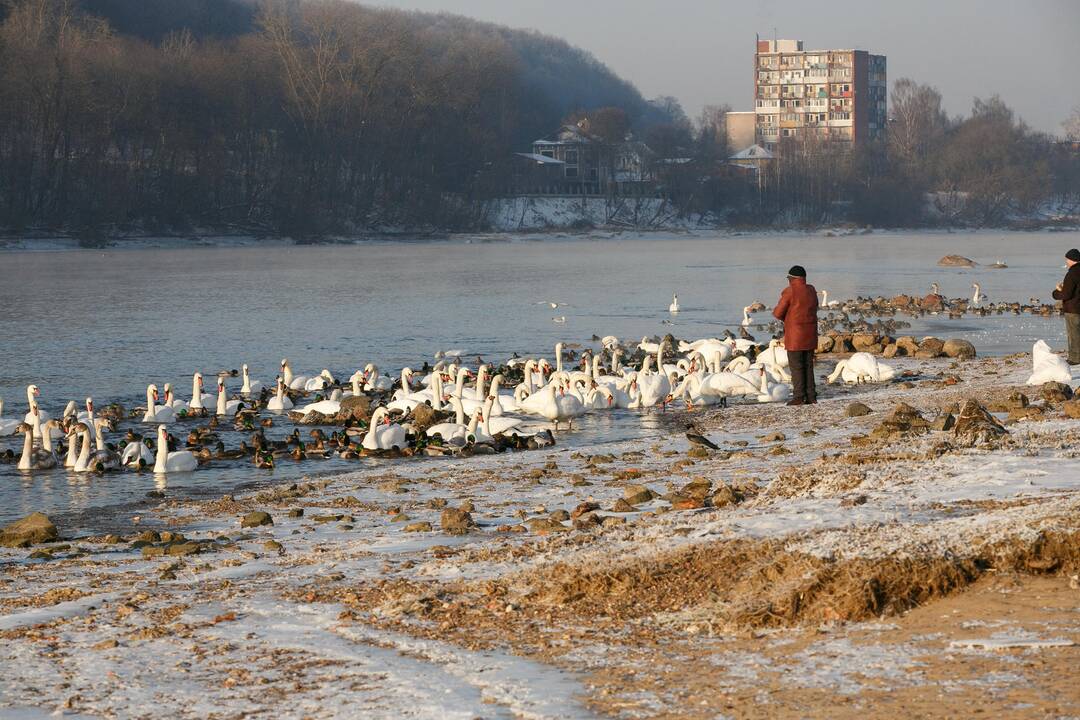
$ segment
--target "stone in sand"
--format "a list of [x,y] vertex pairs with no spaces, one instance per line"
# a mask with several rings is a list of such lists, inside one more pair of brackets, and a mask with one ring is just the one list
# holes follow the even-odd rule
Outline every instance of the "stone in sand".
[[958,359],[970,359],[976,357],[976,350],[973,344],[966,340],[953,338],[944,342],[942,350],[947,357]]
[[419,521],[403,526],[403,532],[431,532],[433,529],[431,523],[426,521]]
[[970,447],[977,445],[991,443],[1007,433],[1004,427],[976,400],[970,399],[963,404],[953,432],[959,446]]
[[362,420],[367,421],[370,416],[370,399],[364,394],[344,398],[341,402],[340,409],[335,418],[336,422],[344,422],[347,420]]
[[58,536],[57,528],[47,516],[39,512],[35,512],[6,526],[0,532],[0,546],[11,547],[25,547],[31,544],[41,543],[56,540]]
[[845,410],[845,415],[848,417],[861,417],[869,414],[873,411],[868,406],[860,402],[854,402],[849,404]]
[[526,524],[531,532],[542,535],[548,534],[554,532],[564,532],[570,529],[566,526],[548,517],[543,518],[534,518],[526,521]]
[[443,532],[449,534],[455,535],[466,534],[474,524],[471,514],[465,511],[455,508],[448,508],[442,511],[440,519],[440,525]]
[[713,507],[719,508],[733,505],[739,502],[739,498],[735,490],[726,484],[721,484],[713,494],[711,500]]
[[432,407],[422,403],[413,409],[413,423],[416,433],[421,433],[425,431],[436,423],[436,413]]
[[612,512],[621,513],[635,512],[636,508],[625,499],[621,498],[616,500],[611,509]]
[[647,487],[642,485],[631,485],[624,488],[624,497],[629,504],[633,505],[637,505],[649,502],[656,497],[655,493]]
[[944,342],[937,338],[933,337],[927,337],[920,342],[914,356],[920,359],[931,359],[941,357],[944,353]]
[[1072,389],[1069,385],[1058,382],[1047,382],[1041,386],[1041,397],[1048,403],[1061,402],[1072,399],[1073,395]]
[[1062,408],[1066,416],[1073,419],[1080,419],[1080,400],[1069,400],[1063,403]]
[[939,260],[937,264],[944,267],[975,267],[977,263],[974,261],[966,257],[954,254],[950,254],[943,257]]
[[261,511],[253,511],[244,516],[241,521],[241,528],[248,528],[274,524],[272,519],[268,512]]

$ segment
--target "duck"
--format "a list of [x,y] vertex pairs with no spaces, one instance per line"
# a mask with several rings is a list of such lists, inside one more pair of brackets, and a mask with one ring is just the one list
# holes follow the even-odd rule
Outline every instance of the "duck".
[[669,307],[669,313],[674,314],[678,314],[680,310],[680,307],[677,293],[673,293],[673,299]]
[[2,398],[0,398],[0,437],[12,436],[18,432],[18,428],[21,423],[18,419],[7,419],[3,418],[4,403]]
[[198,465],[197,459],[193,453],[187,450],[169,451],[167,431],[165,424],[159,424],[157,432],[157,442],[156,457],[154,467],[154,474],[160,474],[190,472],[196,470]]
[[241,390],[241,394],[248,395],[257,394],[261,392],[263,388],[263,384],[261,381],[251,379],[249,375],[249,367],[246,363],[242,365],[242,372],[243,384]]
[[224,378],[218,377],[217,389],[216,416],[235,415],[238,409],[243,406],[243,401],[239,400],[228,400],[225,385]]
[[285,393],[285,384],[283,378],[279,376],[276,379],[276,386],[275,395],[268,400],[266,407],[267,411],[276,414],[280,414],[287,410],[292,409],[294,405],[291,399]]
[[147,386],[146,394],[147,402],[147,409],[143,417],[143,423],[171,423],[176,421],[176,413],[171,406],[157,406],[156,403],[159,398],[159,393],[156,385],[151,384]]
[[373,413],[368,431],[362,442],[362,446],[368,450],[377,450],[404,449],[406,445],[406,431],[400,424],[390,422],[389,413],[385,407],[380,407]]

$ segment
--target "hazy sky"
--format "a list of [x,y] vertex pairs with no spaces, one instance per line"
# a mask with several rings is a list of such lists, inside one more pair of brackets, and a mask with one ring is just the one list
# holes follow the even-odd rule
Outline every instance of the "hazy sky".
[[375,0],[366,4],[434,11],[446,11],[559,36],[592,52],[621,76],[635,83],[645,96],[676,95],[692,117],[706,104],[729,103],[736,109],[752,110],[752,54],[755,34],[805,40],[807,49],[856,48],[887,55],[889,82],[904,76],[939,87],[950,114],[968,113],[973,97],[999,93],[1031,126],[1060,134],[1060,124],[1080,101],[1080,0],[542,0]]

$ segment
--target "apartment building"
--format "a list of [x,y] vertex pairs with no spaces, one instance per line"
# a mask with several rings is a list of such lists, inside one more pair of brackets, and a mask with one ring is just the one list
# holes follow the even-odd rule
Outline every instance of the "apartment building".
[[755,96],[755,141],[771,151],[784,143],[814,139],[851,145],[885,138],[887,110],[886,57],[861,50],[805,50],[801,40],[759,40],[754,58]]

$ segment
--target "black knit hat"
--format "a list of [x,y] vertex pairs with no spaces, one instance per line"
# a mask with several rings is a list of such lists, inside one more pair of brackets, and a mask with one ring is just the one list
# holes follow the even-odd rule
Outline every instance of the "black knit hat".
[[1068,251],[1065,255],[1065,259],[1071,260],[1075,262],[1080,262],[1080,250],[1073,248]]
[[[800,265],[796,265],[791,267],[787,273],[788,277],[795,277],[806,278],[806,272],[804,268]],[[1077,255],[1080,257],[1080,254]]]

